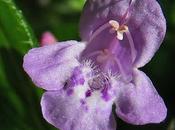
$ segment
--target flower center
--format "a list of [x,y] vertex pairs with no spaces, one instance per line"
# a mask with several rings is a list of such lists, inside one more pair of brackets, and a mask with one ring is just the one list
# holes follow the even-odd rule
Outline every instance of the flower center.
[[[102,72],[106,72],[110,69],[119,74],[123,76],[126,81],[127,81],[131,80],[131,76],[128,75],[130,68],[128,68],[124,67],[128,64],[130,67],[134,63],[137,55],[137,53],[132,36],[129,30],[129,27],[125,24],[127,23],[123,23],[120,25],[118,21],[113,20],[109,20],[109,21],[99,27],[92,34],[88,44],[90,44],[88,49],[87,49],[83,55],[83,58],[92,60],[104,71]],[[87,50],[91,47],[93,47],[94,50],[89,52],[89,50]],[[102,37],[106,36],[107,40],[105,39],[104,41],[100,38],[104,38]],[[125,61],[124,62],[126,56],[127,62],[126,60],[126,65],[123,65]],[[99,44],[98,46],[92,45],[93,44]],[[126,45],[120,45],[122,44],[128,44]],[[104,42],[109,42],[107,43],[102,43]],[[121,53],[121,57],[120,55],[119,53]],[[102,44],[102,46],[99,45]],[[97,42],[99,43],[94,43]]]
[[108,101],[110,100],[112,95],[110,93],[112,87],[115,83],[116,82],[115,80],[116,78],[113,74],[112,76],[112,72],[108,73],[104,73],[100,71],[97,72],[97,68],[96,68],[92,65],[93,63],[89,61],[84,61],[81,65],[76,67],[73,71],[72,75],[68,81],[66,87],[65,85],[65,90],[69,96],[73,95],[74,94],[81,99],[84,99],[89,98],[93,96],[98,93],[98,97],[99,95],[104,101]]

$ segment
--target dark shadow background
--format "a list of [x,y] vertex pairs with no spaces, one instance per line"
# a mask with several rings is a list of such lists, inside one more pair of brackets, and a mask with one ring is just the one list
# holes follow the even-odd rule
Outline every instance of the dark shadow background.
[[[22,56],[15,51],[3,48],[0,48],[0,58],[4,63],[3,67],[7,75],[8,79],[5,80],[9,83],[4,83],[4,87],[0,93],[0,130],[53,130],[56,129],[45,122],[42,118],[41,114],[39,101],[42,90],[35,88],[26,75],[22,69]],[[150,77],[154,84],[157,90],[164,100],[168,108],[168,115],[166,120],[160,124],[153,124],[142,126],[136,126],[130,125],[118,119],[117,120],[119,130],[175,130],[173,118],[175,120],[175,84],[174,86],[175,78],[175,12],[175,0],[159,0],[166,18],[167,20],[167,34],[165,39],[162,45],[150,63],[145,66],[142,70]],[[83,4],[82,0],[15,0],[19,8],[23,11],[24,15],[32,27],[39,40],[41,33],[48,30],[53,32],[60,41],[64,40],[73,39],[79,39],[78,28],[79,19],[81,11]],[[9,86],[13,86],[13,90],[16,95],[12,95]],[[10,98],[13,98],[15,102],[11,102]]]

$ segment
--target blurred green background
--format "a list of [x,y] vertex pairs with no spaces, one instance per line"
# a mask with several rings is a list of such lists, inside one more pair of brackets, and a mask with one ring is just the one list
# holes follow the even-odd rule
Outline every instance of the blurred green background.
[[[49,125],[42,117],[40,106],[40,99],[42,92],[42,90],[34,86],[28,76],[24,72],[22,68],[22,58],[24,54],[28,49],[36,46],[41,35],[45,31],[50,31],[55,34],[59,41],[71,39],[75,39],[79,40],[78,28],[79,20],[82,8],[83,8],[84,0],[13,0],[0,0],[0,130],[56,130],[53,126]],[[160,124],[154,124],[142,126],[136,126],[130,125],[118,119],[117,120],[119,130],[175,130],[175,91],[174,87],[175,77],[175,9],[175,0],[159,0],[166,18],[167,20],[167,35],[160,49],[151,62],[142,69],[152,80],[157,90],[163,98],[168,108],[168,115],[166,120]],[[18,9],[14,6],[17,5]]]

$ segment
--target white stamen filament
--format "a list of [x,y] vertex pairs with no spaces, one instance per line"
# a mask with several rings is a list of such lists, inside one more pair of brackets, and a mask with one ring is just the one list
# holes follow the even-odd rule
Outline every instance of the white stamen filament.
[[90,39],[89,42],[89,43],[103,31],[109,27],[111,26],[108,22],[98,28],[93,34]]
[[130,32],[128,31],[126,34],[128,40],[130,45],[131,51],[132,61],[133,63],[136,58],[137,53],[136,55],[137,52],[135,48],[133,39]]
[[121,75],[125,77],[126,76],[125,71],[124,71],[122,66],[120,62],[117,58],[113,58],[113,59],[119,68],[119,72],[120,70]]

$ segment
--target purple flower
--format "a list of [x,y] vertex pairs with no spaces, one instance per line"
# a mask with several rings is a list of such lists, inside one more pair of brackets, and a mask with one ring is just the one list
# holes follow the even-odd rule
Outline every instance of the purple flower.
[[162,99],[157,92],[149,78],[142,72],[138,70],[138,68],[144,66],[153,56],[159,47],[165,35],[166,25],[164,17],[160,7],[155,0],[87,0],[81,19],[81,23],[80,28],[81,36],[84,42],[68,41],[32,49],[25,55],[23,67],[36,85],[46,90],[41,100],[42,113],[45,119],[54,126],[63,130],[116,130],[116,122],[112,110],[112,106],[115,105],[116,109],[116,113],[120,118],[129,123],[139,125],[150,123],[159,123],[165,119],[167,112],[166,107]]
[[58,41],[52,33],[48,31],[47,31],[43,33],[40,40],[40,46],[43,46],[53,44],[57,42]]

